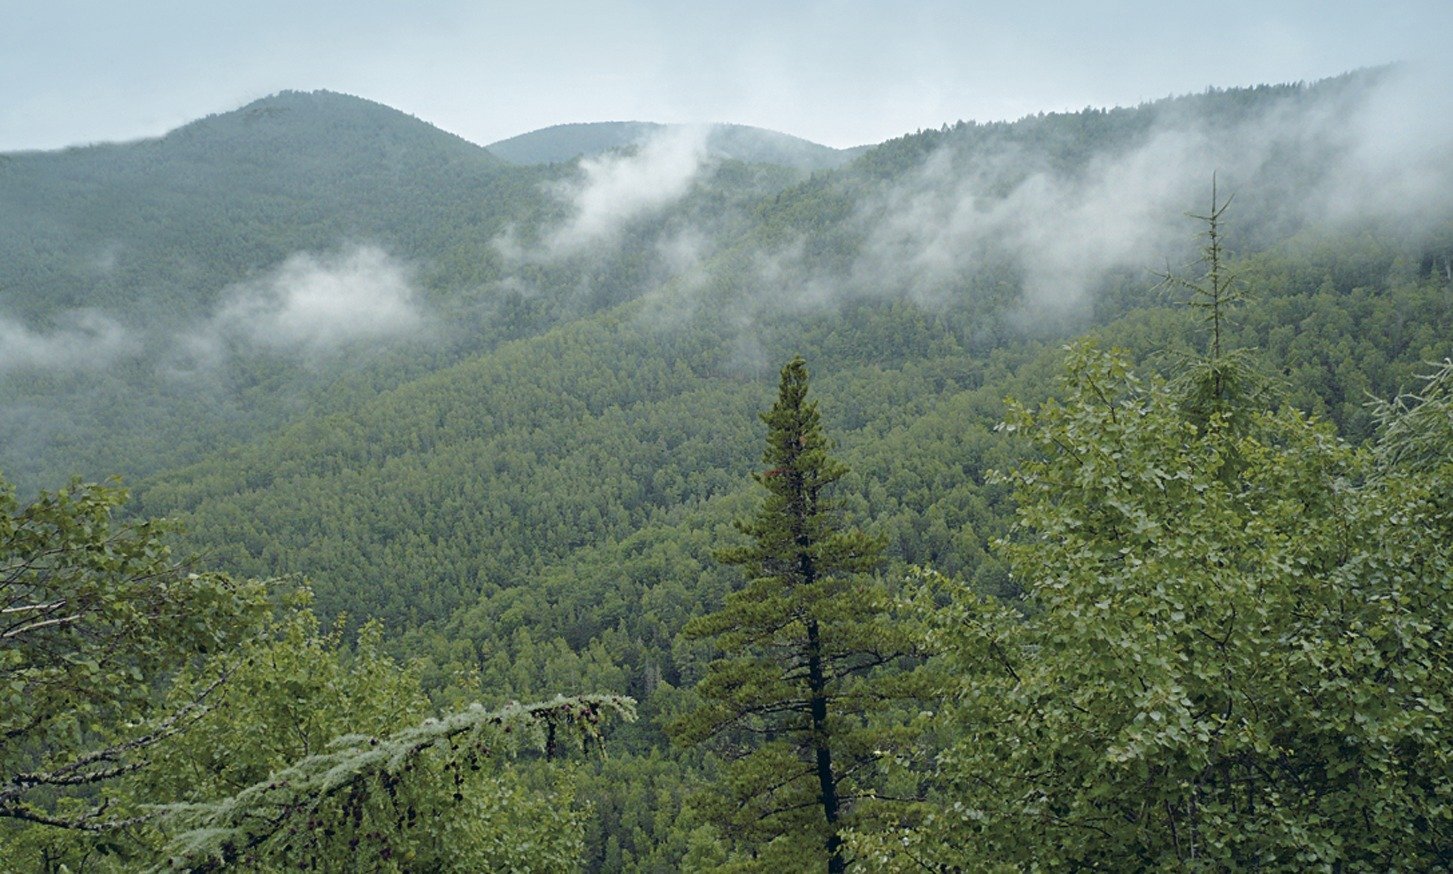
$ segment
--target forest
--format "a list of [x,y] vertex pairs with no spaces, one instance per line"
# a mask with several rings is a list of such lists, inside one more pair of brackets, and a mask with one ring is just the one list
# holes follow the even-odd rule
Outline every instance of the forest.
[[1444,161],[1379,141],[1400,74],[1383,68],[1310,83],[1209,91],[1127,107],[944,126],[842,153],[769,131],[561,126],[493,153],[380,104],[328,92],[288,92],[137,142],[1,157],[0,267],[0,871],[540,871],[1441,870],[1453,865],[1453,361],[1453,178]]

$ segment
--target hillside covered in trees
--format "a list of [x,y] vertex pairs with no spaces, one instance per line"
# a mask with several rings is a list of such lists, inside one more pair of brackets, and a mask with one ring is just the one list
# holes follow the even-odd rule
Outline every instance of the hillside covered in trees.
[[[7,707],[0,795],[0,855],[32,870],[345,868],[360,859],[381,870],[983,870],[1029,867],[1431,871],[1453,859],[1449,742],[1453,417],[1448,364],[1453,326],[1453,173],[1407,106],[1404,74],[1380,69],[1309,84],[1218,90],[1131,107],[942,126],[834,157],[757,132],[734,153],[702,129],[659,127],[562,162],[496,155],[386,107],[338,94],[286,92],[143,142],[3,156],[0,186],[0,467],[15,489],[0,528]],[[89,486],[64,482],[115,475],[131,487]]]

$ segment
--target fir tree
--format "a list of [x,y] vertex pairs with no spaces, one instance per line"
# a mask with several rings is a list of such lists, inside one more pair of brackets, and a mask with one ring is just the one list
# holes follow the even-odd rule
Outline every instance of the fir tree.
[[1245,424],[1245,417],[1239,414],[1265,405],[1270,387],[1265,376],[1258,371],[1247,349],[1229,348],[1231,313],[1249,300],[1236,271],[1231,269],[1225,242],[1225,216],[1233,197],[1219,198],[1216,178],[1213,173],[1209,212],[1188,215],[1205,225],[1205,241],[1198,264],[1203,268],[1200,278],[1191,279],[1169,272],[1162,274],[1163,287],[1188,293],[1187,305],[1201,314],[1206,327],[1206,348],[1204,354],[1190,359],[1176,380],[1175,386],[1188,420],[1203,431],[1212,413],[1232,414],[1230,425],[1239,431]]
[[703,799],[704,812],[750,853],[760,867],[804,867],[810,858],[825,859],[828,872],[844,871],[847,864],[842,835],[855,800],[870,796],[874,761],[887,740],[868,718],[893,697],[883,668],[898,660],[908,638],[889,618],[884,588],[863,575],[881,564],[884,541],[845,526],[829,490],[849,471],[831,456],[815,402],[808,401],[808,371],[800,356],[782,368],[778,401],[762,418],[769,428],[763,471],[753,477],[768,492],[755,515],[736,524],[751,543],[719,551],[718,561],[745,568],[752,578],[716,611],[687,625],[687,636],[712,639],[724,655],[711,663],[696,688],[705,704],[673,726],[678,737],[688,741],[716,740],[728,762],[720,789]]

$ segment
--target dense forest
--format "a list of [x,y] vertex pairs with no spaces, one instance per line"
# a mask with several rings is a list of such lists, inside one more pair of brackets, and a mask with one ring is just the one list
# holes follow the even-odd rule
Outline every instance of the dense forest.
[[1213,91],[1131,107],[942,126],[846,153],[754,128],[576,125],[515,138],[500,156],[383,106],[340,94],[287,92],[142,142],[2,156],[0,178],[0,465],[0,691],[0,869],[21,871],[216,870],[957,871],[1037,868],[1435,870],[1453,864],[1453,784],[1447,711],[1453,691],[1453,221],[1450,170],[1387,109],[1406,105],[1397,69],[1304,84]]

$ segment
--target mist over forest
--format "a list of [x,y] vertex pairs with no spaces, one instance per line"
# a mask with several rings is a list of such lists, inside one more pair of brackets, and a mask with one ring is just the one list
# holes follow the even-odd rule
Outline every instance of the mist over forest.
[[1124,870],[1442,870],[1452,864],[1453,680],[1453,100],[1443,68],[1410,64],[995,122],[951,121],[847,150],[744,124],[567,123],[480,146],[376,101],[328,91],[283,91],[146,139],[0,157],[0,683],[0,870],[956,871],[1091,867]]

